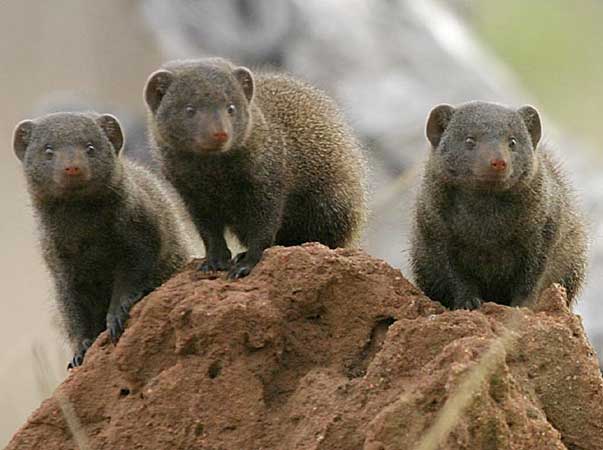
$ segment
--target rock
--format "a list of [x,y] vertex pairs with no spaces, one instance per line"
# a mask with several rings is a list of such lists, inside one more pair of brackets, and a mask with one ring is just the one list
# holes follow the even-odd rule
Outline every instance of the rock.
[[143,300],[134,308],[125,333],[115,348],[104,332],[89,351],[84,366],[75,370],[15,435],[6,449],[120,449],[416,449],[603,449],[603,379],[579,318],[568,310],[562,288],[552,286],[531,311],[487,303],[476,311],[449,311],[427,298],[390,265],[356,250],[330,250],[316,243],[298,247],[269,249],[251,276],[236,282],[200,275],[193,264]]

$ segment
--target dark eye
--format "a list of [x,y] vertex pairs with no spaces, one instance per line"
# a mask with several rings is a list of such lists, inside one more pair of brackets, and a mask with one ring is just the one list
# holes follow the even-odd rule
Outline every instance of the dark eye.
[[517,140],[513,137],[511,137],[509,141],[509,146],[512,150],[513,149],[515,148],[517,144]]
[[89,155],[92,154],[94,154],[95,150],[96,150],[93,144],[92,143],[88,143],[86,147],[86,150]]
[[467,137],[465,140],[466,147],[469,148],[473,148],[476,146],[476,142],[474,138],[472,137]]
[[231,115],[232,115],[236,112],[236,108],[234,104],[230,104],[227,108],[227,113]]
[[188,104],[185,108],[185,110],[186,114],[190,117],[194,116],[194,115],[196,111],[194,107],[189,105]]
[[54,154],[54,150],[53,149],[50,145],[46,145],[44,148],[44,153],[47,157],[48,159],[52,158]]

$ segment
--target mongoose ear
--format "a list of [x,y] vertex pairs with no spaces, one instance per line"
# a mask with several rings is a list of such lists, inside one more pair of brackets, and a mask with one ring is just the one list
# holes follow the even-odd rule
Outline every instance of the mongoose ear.
[[518,112],[522,118],[531,137],[532,143],[535,149],[541,138],[542,132],[542,127],[540,117],[538,111],[533,107],[529,105],[525,105],[518,109]]
[[118,120],[115,116],[108,114],[104,114],[97,119],[97,123],[106,135],[113,146],[116,152],[119,153],[123,146],[124,142],[124,137],[121,126]]
[[34,126],[34,123],[30,120],[22,120],[15,128],[13,134],[13,149],[17,158],[21,161],[23,161],[26,149],[29,144]]
[[173,80],[173,76],[172,72],[162,69],[151,74],[147,81],[144,92],[145,101],[153,113],[157,111],[162,99]]
[[442,135],[447,127],[455,110],[454,107],[448,104],[442,104],[433,108],[430,113],[426,125],[426,136],[434,148],[438,146]]
[[233,70],[233,74],[237,80],[241,85],[248,102],[251,102],[254,94],[254,80],[252,72],[248,68],[244,67],[239,67]]

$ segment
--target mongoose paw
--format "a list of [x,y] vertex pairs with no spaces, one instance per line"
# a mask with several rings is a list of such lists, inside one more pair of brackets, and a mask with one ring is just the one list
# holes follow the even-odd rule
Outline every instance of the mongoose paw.
[[122,305],[116,313],[107,313],[107,327],[112,343],[116,344],[123,333],[125,329],[126,322],[129,317],[129,309],[128,305]]
[[233,259],[232,266],[228,274],[228,278],[232,280],[242,278],[248,275],[257,263],[258,262],[253,261],[249,261],[246,257],[248,253],[244,252],[238,255]]
[[242,262],[233,266],[231,270],[229,271],[228,278],[232,280],[242,278],[248,276],[254,266],[249,263]]
[[109,332],[112,343],[115,345],[125,330],[125,325],[130,315],[130,311],[133,306],[151,291],[150,289],[145,289],[134,293],[123,299],[116,312],[109,312],[107,315],[107,328]]
[[228,274],[228,278],[232,280],[242,278],[248,275],[251,271],[257,264],[261,257],[261,252],[259,257],[254,257],[258,253],[241,252],[235,256],[231,262],[231,268]]
[[88,339],[84,339],[81,344],[80,348],[74,355],[72,359],[68,364],[67,369],[70,370],[83,364],[85,354],[90,346],[92,345],[92,340]]
[[204,273],[229,270],[230,265],[230,260],[214,259],[209,259],[207,258],[199,265],[198,270]]
[[462,300],[456,302],[453,309],[461,309],[472,310],[479,309],[482,303],[482,300],[476,297],[468,297],[470,298],[465,298]]

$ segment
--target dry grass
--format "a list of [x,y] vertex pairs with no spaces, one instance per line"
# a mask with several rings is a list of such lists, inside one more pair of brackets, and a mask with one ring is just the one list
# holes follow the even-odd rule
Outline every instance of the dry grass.
[[507,352],[513,345],[518,336],[517,332],[519,323],[520,311],[515,309],[512,316],[505,326],[505,331],[498,339],[494,340],[488,349],[473,368],[466,373],[463,381],[447,400],[437,415],[435,420],[431,426],[426,432],[416,447],[416,450],[437,450],[443,448],[448,437],[453,430],[463,414],[481,388],[483,383],[487,381]]
[[[37,388],[41,397],[46,398],[52,395],[52,387],[56,385],[59,378],[54,370],[52,365],[47,357],[47,355],[39,345],[34,345],[32,351]],[[78,449],[83,450],[92,450],[87,436],[83,429],[74,407],[67,397],[66,398],[59,388],[54,394],[54,398],[57,402],[68,428],[72,435]]]

